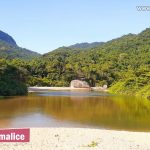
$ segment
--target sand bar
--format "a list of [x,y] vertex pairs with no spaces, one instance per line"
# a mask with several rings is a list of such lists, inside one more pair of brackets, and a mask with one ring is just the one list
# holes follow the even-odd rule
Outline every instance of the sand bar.
[[44,92],[52,90],[59,91],[65,91],[63,90],[68,91],[66,90],[71,91],[76,91],[74,90],[81,91],[92,91],[90,90],[95,91],[106,91],[106,92],[109,90],[105,89],[101,88],[103,87],[98,87],[84,88],[79,88],[65,87],[28,87],[28,92],[42,92],[46,91]]

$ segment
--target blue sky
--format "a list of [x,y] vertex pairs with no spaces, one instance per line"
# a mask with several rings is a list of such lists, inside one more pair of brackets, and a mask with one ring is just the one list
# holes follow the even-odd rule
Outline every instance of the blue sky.
[[66,46],[77,43],[84,42],[107,41],[112,39],[123,35],[129,33],[138,33],[146,28],[150,27],[150,11],[142,12],[137,11],[136,6],[150,6],[150,0],[128,0],[124,1],[116,0],[23,0],[2,0],[0,2],[0,30],[4,31],[13,36],[19,46],[27,48],[36,51],[40,53],[44,53],[52,50],[61,46]]

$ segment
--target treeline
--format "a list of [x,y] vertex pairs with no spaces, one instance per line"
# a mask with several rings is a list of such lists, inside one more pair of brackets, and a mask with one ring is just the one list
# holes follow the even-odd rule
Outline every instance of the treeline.
[[6,60],[5,59],[1,59],[0,62],[0,96],[7,96],[22,95],[26,95],[27,93],[27,86],[25,84],[26,80],[25,82],[25,76],[24,72],[20,70],[14,66]]
[[80,48],[62,47],[58,49],[48,53],[37,59],[28,62],[16,59],[9,61],[12,65],[22,71],[26,79],[24,80],[27,86],[69,86],[70,81],[74,79],[78,79],[83,78],[92,86],[101,86],[107,84],[110,89],[110,91],[114,93],[143,95],[143,97],[150,98],[150,50],[150,29],[147,29],[137,35],[129,34],[121,37],[117,39],[112,40],[96,47],[84,49]]

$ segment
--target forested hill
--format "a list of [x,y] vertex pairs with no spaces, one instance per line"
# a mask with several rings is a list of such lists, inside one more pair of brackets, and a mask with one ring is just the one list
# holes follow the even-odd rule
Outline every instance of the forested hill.
[[99,46],[105,43],[103,42],[96,42],[90,43],[84,42],[86,43],[79,43],[69,46],[71,48],[83,49],[87,49]]
[[16,46],[17,46],[16,42],[15,41],[11,36],[6,33],[2,31],[0,31],[0,40],[9,44],[9,45]]
[[21,69],[22,74],[25,74],[25,78],[24,80],[28,86],[69,86],[71,80],[76,79],[84,78],[92,86],[102,86],[107,83],[110,92],[114,93],[118,93],[143,96],[150,99],[150,27],[138,34],[128,34],[113,40],[107,42],[95,47],[85,49],[81,48],[62,47],[48,53],[37,59],[27,62],[19,60],[8,61],[7,63],[17,68]]
[[12,59],[19,58],[25,60],[30,60],[34,58],[36,58],[40,56],[41,55],[37,53],[18,46],[17,45],[14,39],[9,35],[1,31],[0,32],[0,58]]
[[131,34],[125,35],[121,37],[107,42],[99,46],[84,51],[74,48],[63,47],[44,55],[43,58],[42,65],[41,62],[38,66],[39,70],[42,70],[42,72],[39,72],[40,79],[43,79],[45,84],[49,84],[53,86],[67,86],[71,80],[76,78],[85,77],[88,82],[93,86],[100,86],[107,83],[110,88],[111,86],[110,90],[117,93],[135,94],[144,93],[143,95],[147,95],[146,93],[150,91],[150,47],[150,29],[148,28],[140,33],[136,35],[137,34]]

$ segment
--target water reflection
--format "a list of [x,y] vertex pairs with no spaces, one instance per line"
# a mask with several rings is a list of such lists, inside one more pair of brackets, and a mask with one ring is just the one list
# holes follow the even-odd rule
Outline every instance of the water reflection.
[[107,93],[102,92],[104,93],[100,92],[94,92],[88,91],[84,90],[86,91],[82,90],[80,91],[78,90],[74,91],[54,91],[42,93],[41,93],[37,95],[44,96],[64,96],[75,97],[79,96],[80,97],[91,97],[95,96],[93,97],[97,96],[101,96],[106,95],[104,96],[109,95],[107,96],[111,95]]
[[96,96],[84,96],[83,93],[78,94],[74,95],[62,95],[62,93],[57,92],[57,94],[53,92],[51,93],[47,93],[36,95],[31,95],[24,97],[15,97],[3,100],[0,101],[0,127],[24,127],[28,126],[31,127],[35,127],[68,126],[82,126],[80,127],[89,126],[102,128],[130,130],[139,131],[150,131],[150,101],[146,100],[138,99],[134,97],[128,97],[107,95],[99,92]]

